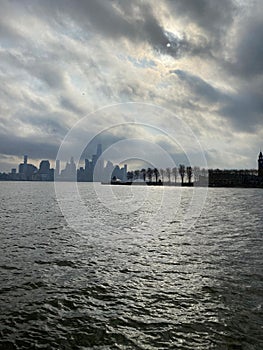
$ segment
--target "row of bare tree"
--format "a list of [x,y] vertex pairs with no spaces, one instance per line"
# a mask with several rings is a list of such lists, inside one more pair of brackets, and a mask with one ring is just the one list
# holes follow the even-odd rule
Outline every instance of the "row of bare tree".
[[148,180],[150,182],[157,182],[159,181],[171,183],[173,182],[176,183],[179,175],[181,179],[181,183],[184,183],[186,178],[189,184],[193,181],[191,180],[198,181],[201,176],[207,176],[207,170],[203,168],[197,167],[186,166],[181,163],[177,169],[177,167],[171,168],[162,169],[152,168],[130,171],[127,172],[127,179],[131,181],[138,180],[140,179],[144,181]]

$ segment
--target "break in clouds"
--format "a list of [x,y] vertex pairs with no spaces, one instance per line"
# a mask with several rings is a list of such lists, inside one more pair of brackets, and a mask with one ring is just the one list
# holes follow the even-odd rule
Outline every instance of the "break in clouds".
[[[131,102],[144,102],[164,107],[182,118],[191,128],[202,144],[210,167],[239,168],[255,168],[258,149],[263,146],[263,95],[263,5],[262,1],[200,0],[132,1],[128,0],[54,1],[2,1],[0,17],[0,72],[1,76],[0,95],[0,171],[6,171],[19,162],[22,154],[28,154],[33,163],[43,158],[55,159],[61,141],[78,120],[89,114],[89,133],[99,126],[103,129],[106,124],[103,115],[91,113],[99,108],[116,103]],[[160,115],[160,123],[176,128],[176,122]],[[125,116],[121,113],[112,117],[112,123],[125,121]],[[124,129],[122,135],[112,135],[112,140],[126,137]],[[106,142],[110,145],[110,134]],[[141,122],[139,114],[136,121]]]

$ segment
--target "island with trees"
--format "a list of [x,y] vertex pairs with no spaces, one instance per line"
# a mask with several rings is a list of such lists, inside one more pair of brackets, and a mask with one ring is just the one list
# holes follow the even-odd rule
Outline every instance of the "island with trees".
[[164,169],[150,168],[145,169],[145,168],[133,170],[127,172],[127,177],[126,181],[122,181],[114,176],[111,181],[111,184],[116,185],[145,185],[160,186],[164,185],[171,186],[194,186],[194,180],[197,184],[202,179],[203,182],[207,181],[208,173],[206,169],[201,169],[197,167],[192,168],[191,166],[186,166],[180,163],[179,167],[169,168]]

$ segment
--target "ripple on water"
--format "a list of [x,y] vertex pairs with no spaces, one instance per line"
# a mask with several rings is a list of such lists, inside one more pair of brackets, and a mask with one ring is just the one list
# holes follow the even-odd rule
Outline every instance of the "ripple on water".
[[[93,203],[90,210],[94,219],[88,224],[81,218],[82,233],[76,233],[68,226],[55,200],[53,185],[46,183],[0,183],[1,204],[0,213],[0,227],[5,227],[0,232],[0,271],[1,275],[0,298],[0,349],[178,349],[263,350],[263,317],[262,302],[263,278],[262,250],[263,194],[260,190],[218,189],[209,190],[207,202],[200,218],[192,229],[186,233],[179,229],[180,221],[172,210],[176,192],[170,191],[170,201],[158,225],[152,225],[148,219],[154,211],[156,199],[154,189],[149,189],[149,194],[152,198],[141,211],[134,214],[113,214],[97,201],[90,184],[79,184],[87,203]],[[96,225],[96,219],[103,219],[104,229]],[[182,203],[187,206],[188,191]]]

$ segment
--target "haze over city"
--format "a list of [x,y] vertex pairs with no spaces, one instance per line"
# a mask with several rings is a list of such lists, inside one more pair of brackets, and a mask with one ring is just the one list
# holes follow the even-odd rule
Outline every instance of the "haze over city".
[[[89,115],[89,133],[93,133],[95,124],[104,129],[105,119],[100,113],[90,114],[100,108],[114,103],[143,102],[161,106],[176,114],[191,127],[204,149],[209,167],[232,168],[256,168],[256,156],[263,145],[262,110],[263,57],[261,48],[263,31],[263,1],[234,1],[230,0],[214,1],[203,0],[153,1],[65,1],[1,1],[0,62],[1,81],[0,98],[0,171],[8,171],[21,161],[23,154],[30,154],[33,164],[38,164],[41,159],[55,160],[61,142],[69,130],[83,117]],[[159,113],[159,123],[176,129],[176,121]],[[107,144],[126,137],[127,130],[123,129],[117,134],[108,134]],[[118,115],[108,115],[106,120],[112,123],[126,121],[122,110]],[[144,122],[143,114],[137,117],[138,122]],[[161,142],[156,135],[156,143]]]

